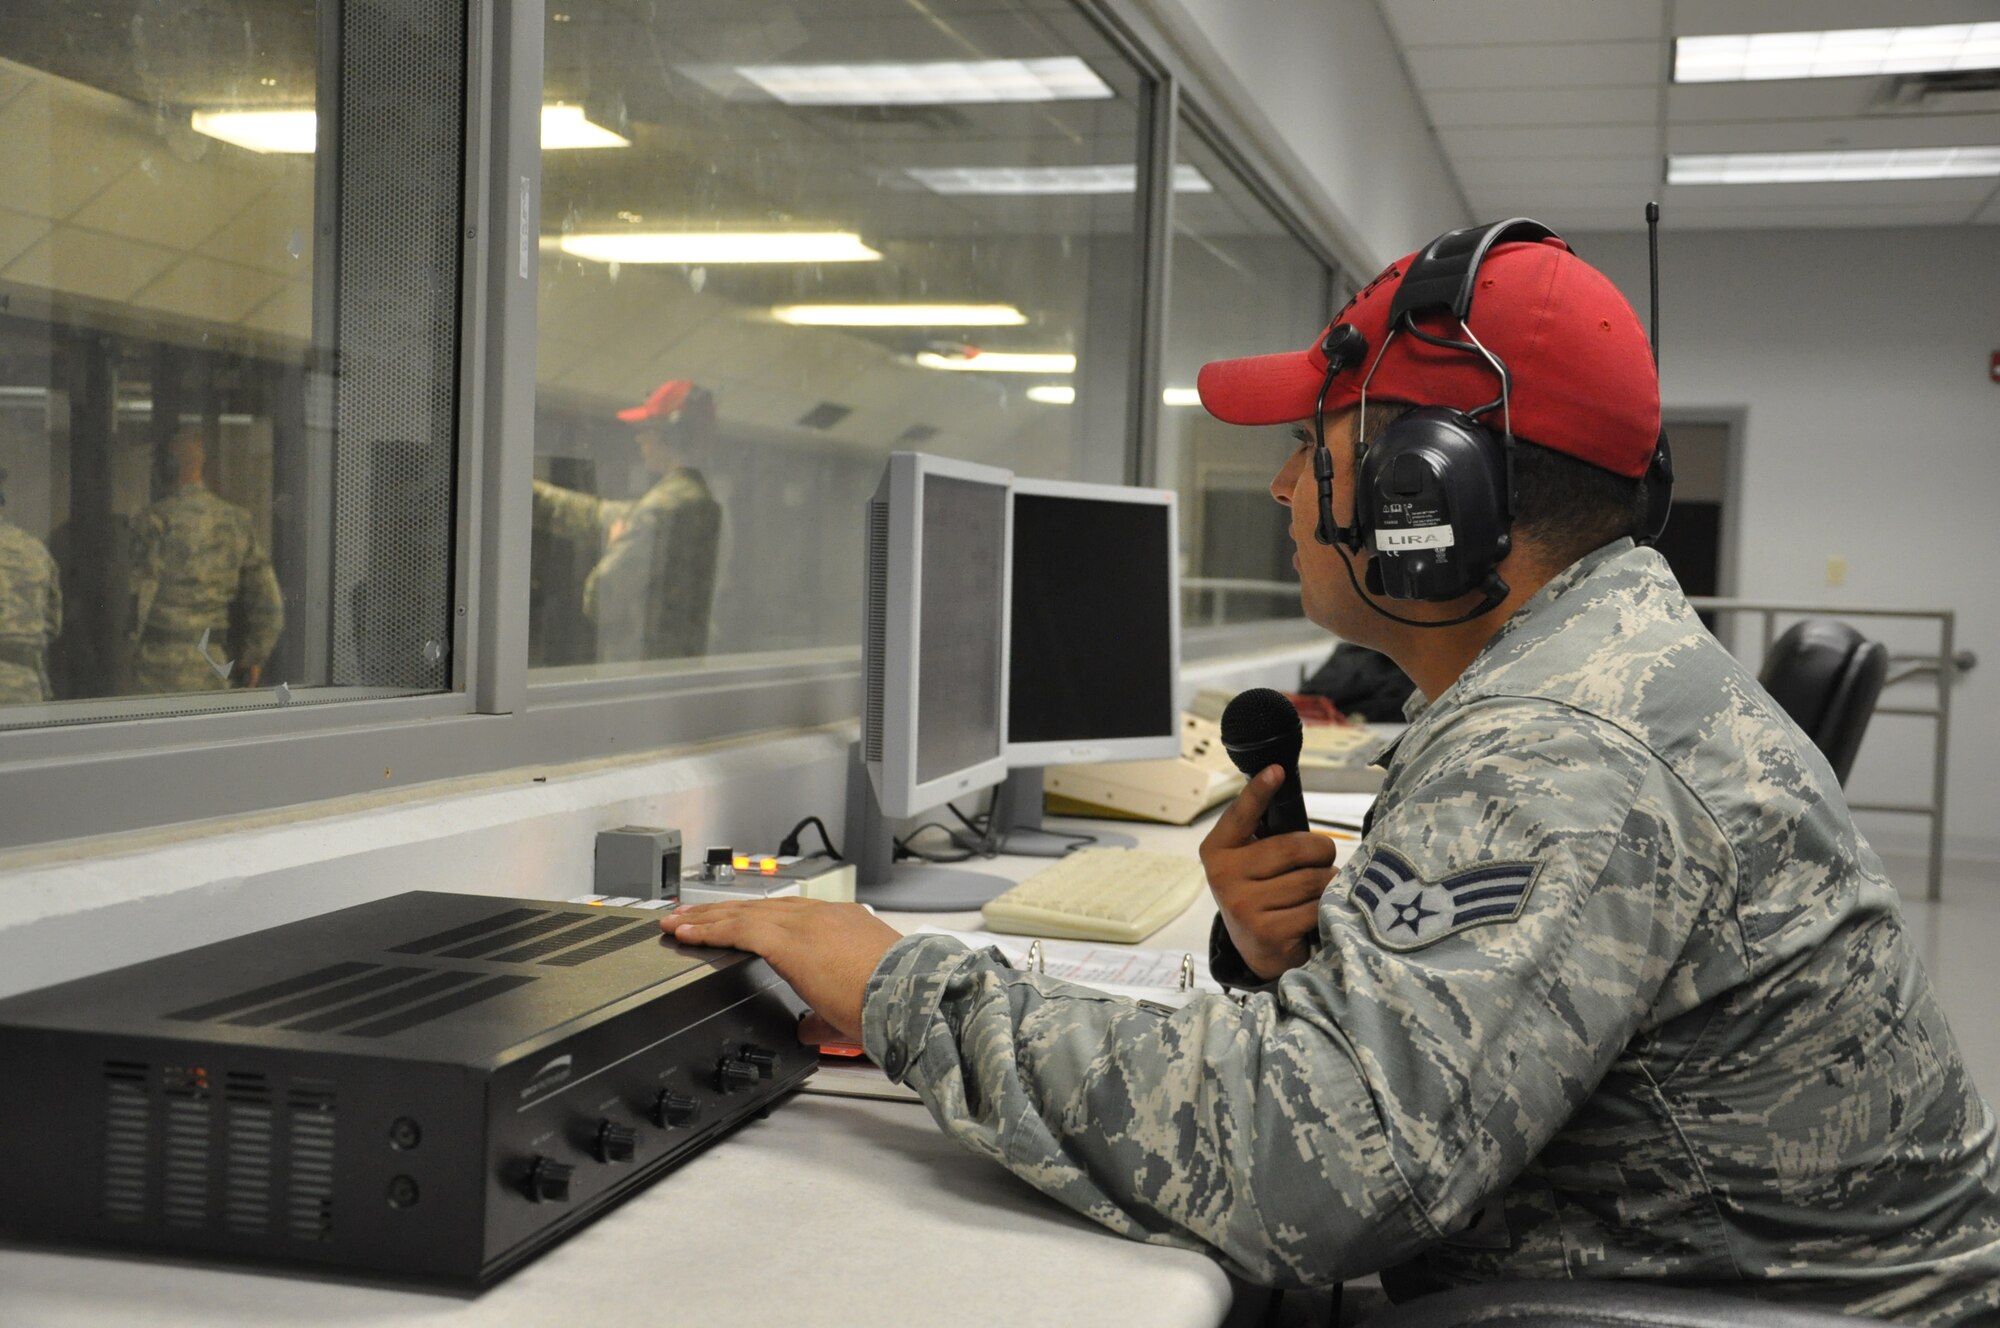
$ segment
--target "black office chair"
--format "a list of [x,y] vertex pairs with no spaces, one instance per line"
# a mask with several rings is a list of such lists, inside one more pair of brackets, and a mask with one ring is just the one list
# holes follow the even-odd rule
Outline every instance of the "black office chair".
[[1489,1283],[1421,1297],[1365,1320],[1363,1328],[1569,1328],[1851,1328],[1878,1321],[1777,1305],[1769,1302],[1672,1288],[1591,1281],[1559,1282]]
[[1786,630],[1774,644],[1759,676],[1762,685],[1823,753],[1844,787],[1887,676],[1888,654],[1883,643],[1868,640],[1848,624],[1832,619],[1805,619]]

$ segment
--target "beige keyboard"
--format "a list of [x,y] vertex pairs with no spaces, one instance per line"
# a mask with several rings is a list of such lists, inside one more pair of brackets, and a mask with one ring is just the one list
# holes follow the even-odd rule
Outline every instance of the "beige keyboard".
[[993,931],[1054,938],[1133,943],[1143,939],[1180,914],[1207,885],[1200,861],[1195,856],[1133,849],[1087,847],[1069,854],[990,901],[982,911],[986,926]]

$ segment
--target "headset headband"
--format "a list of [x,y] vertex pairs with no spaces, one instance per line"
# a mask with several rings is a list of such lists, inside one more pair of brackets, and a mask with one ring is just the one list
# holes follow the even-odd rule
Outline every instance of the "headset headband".
[[1434,309],[1448,309],[1460,323],[1469,317],[1479,268],[1491,247],[1503,243],[1560,239],[1552,229],[1532,219],[1519,217],[1496,223],[1450,231],[1432,241],[1413,261],[1393,296],[1388,324],[1393,328],[1406,316]]

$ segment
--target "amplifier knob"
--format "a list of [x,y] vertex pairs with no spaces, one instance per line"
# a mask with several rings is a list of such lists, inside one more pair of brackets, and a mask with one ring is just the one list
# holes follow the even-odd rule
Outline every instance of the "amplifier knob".
[[633,1128],[605,1119],[600,1122],[595,1141],[595,1151],[600,1161],[606,1163],[623,1163],[632,1161],[636,1153],[637,1133]]
[[739,1058],[755,1067],[762,1078],[770,1079],[777,1059],[776,1053],[770,1049],[752,1044],[746,1044],[739,1053]]
[[738,1059],[719,1061],[717,1069],[717,1088],[725,1093],[739,1088],[754,1086],[762,1077],[757,1067],[748,1061]]
[[696,1099],[675,1093],[671,1090],[662,1090],[655,1098],[650,1114],[654,1123],[662,1128],[684,1126],[694,1121],[700,1114],[700,1104]]
[[536,1202],[550,1201],[565,1202],[570,1199],[570,1185],[573,1168],[569,1165],[557,1162],[546,1157],[537,1156],[529,1167],[524,1188],[528,1198]]

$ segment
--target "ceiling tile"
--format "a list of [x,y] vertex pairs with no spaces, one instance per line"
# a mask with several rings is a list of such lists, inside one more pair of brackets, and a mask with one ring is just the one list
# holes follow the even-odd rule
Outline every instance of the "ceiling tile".
[[49,233],[50,224],[46,219],[0,209],[0,267],[5,265]]
[[1881,78],[1837,78],[1681,85],[1670,85],[1667,98],[1669,119],[1674,122],[1775,121],[1821,118],[1871,118],[1910,119],[1909,115],[1877,114],[1871,110],[1889,81]]
[[234,324],[278,291],[284,284],[280,277],[255,269],[190,255],[132,297],[132,303],[213,324]]
[[184,250],[199,246],[252,203],[268,186],[259,174],[236,169],[217,151],[194,161],[184,161],[161,145],[141,158],[74,215],[74,222],[89,229],[165,244]]
[[1651,188],[1663,179],[1662,159],[1654,154],[1611,157],[1481,158],[1462,165],[1457,172],[1461,184],[1470,190],[1488,186],[1592,185]]
[[1400,44],[1406,47],[1499,43],[1583,42],[1657,39],[1663,28],[1662,0],[1510,0],[1383,0],[1382,10]]
[[1420,47],[1407,52],[1413,78],[1424,92],[1506,88],[1627,87],[1637,84],[1656,85],[1664,77],[1665,65],[1661,45],[1657,40],[1622,42],[1476,45]]
[[179,257],[169,250],[59,225],[50,235],[10,262],[0,273],[5,279],[48,290],[124,303]]
[[1643,218],[1627,208],[1575,207],[1561,207],[1536,210],[1531,215],[1566,237],[1580,232],[1638,230],[1644,228]]
[[1575,127],[1491,128],[1440,128],[1439,137],[1453,161],[1470,161],[1485,157],[1648,156],[1657,151],[1657,132],[1652,126],[1620,127],[1579,126]]
[[1829,148],[1880,149],[1906,147],[2000,145],[2000,114],[1944,117],[1885,117],[1807,121],[1760,121],[1723,124],[1670,124],[1667,128],[1667,151],[1676,153],[1767,152],[1823,150]]
[[313,179],[309,162],[302,162],[298,177],[264,194],[200,245],[200,252],[219,259],[246,264],[284,275],[311,271],[314,218]]
[[1691,209],[1675,215],[1673,225],[1686,229],[1774,228],[1781,229],[1924,226],[1959,224],[1963,219],[1962,210],[1942,205],[1925,206],[1770,208],[1714,209]]
[[2000,188],[1996,188],[1994,192],[1986,201],[1984,205],[1975,215],[1973,220],[1982,224],[2000,224]]
[[289,282],[241,319],[244,327],[306,343],[311,340],[312,290],[309,282]]
[[1423,98],[1435,127],[1467,127],[1656,125],[1660,98],[1655,86],[1627,88],[1495,89],[1476,91],[1427,91]]
[[1538,217],[1545,213],[1569,209],[1585,208],[1612,211],[1624,208],[1635,218],[1642,218],[1645,204],[1663,191],[1638,187],[1594,187],[1572,188],[1546,187],[1530,189],[1497,186],[1468,192],[1473,209],[1482,216],[1530,215]]

